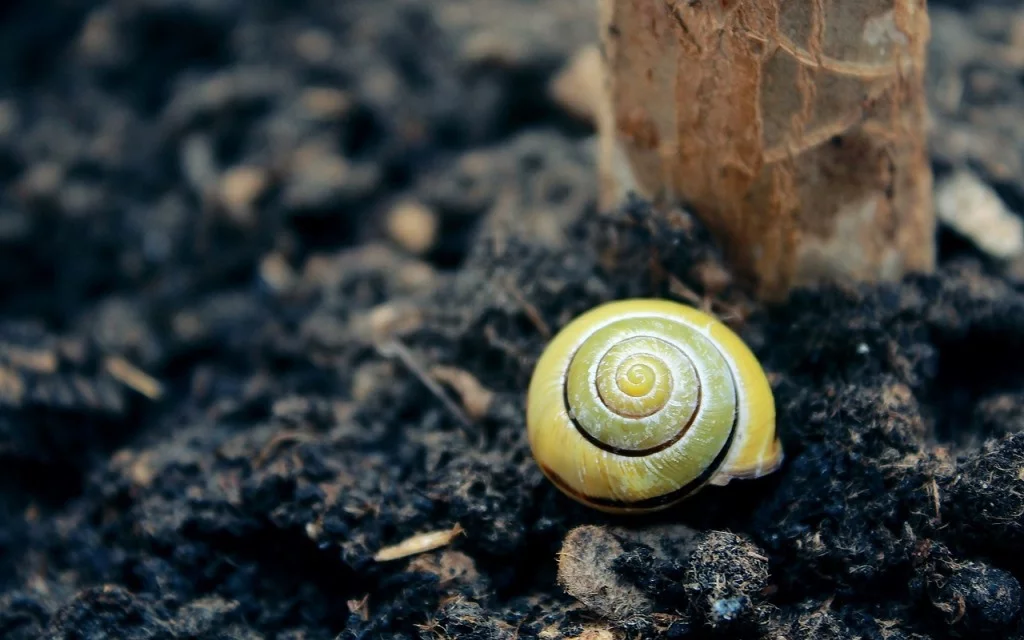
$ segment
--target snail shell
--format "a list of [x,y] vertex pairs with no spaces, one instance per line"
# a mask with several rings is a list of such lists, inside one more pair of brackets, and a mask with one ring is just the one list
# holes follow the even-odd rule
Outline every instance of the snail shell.
[[734,478],[757,478],[779,468],[784,457],[776,434],[774,401],[768,380],[753,353],[733,331],[716,319],[691,307],[665,300],[624,300],[601,305],[576,318],[554,337],[537,362],[528,390],[527,429],[532,452],[542,471],[561,491],[582,503],[607,512],[638,512],[665,509],[710,484],[724,485]]

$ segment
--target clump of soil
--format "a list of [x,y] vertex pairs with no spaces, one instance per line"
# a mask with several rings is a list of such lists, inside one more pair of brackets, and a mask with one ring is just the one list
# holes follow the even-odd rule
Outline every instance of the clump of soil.
[[[670,225],[640,200],[611,213],[596,210],[592,129],[547,92],[550,80],[593,35],[593,6],[588,1],[450,0],[71,2],[57,10],[21,1],[0,9],[0,501],[0,636],[7,638],[274,638],[280,640],[424,636],[481,638],[628,637],[872,638],[1023,637],[1020,550],[1024,534],[1024,268],[989,258],[944,228],[940,272],[891,285],[806,290],[770,309],[755,304],[733,285],[708,234],[683,210]],[[533,365],[552,334],[576,315],[600,302],[629,296],[669,297],[714,310],[741,332],[772,376],[787,461],[772,477],[708,490],[673,510],[645,518],[612,518],[570,502],[542,477],[525,442],[524,393]],[[971,167],[1014,207],[1024,203],[1020,129],[1005,115],[1021,107],[1019,8],[995,1],[975,10],[934,3],[935,168]],[[391,561],[374,558],[380,549],[412,539],[422,552]],[[942,89],[957,81],[973,87],[954,102]],[[569,572],[566,552],[594,560]]]

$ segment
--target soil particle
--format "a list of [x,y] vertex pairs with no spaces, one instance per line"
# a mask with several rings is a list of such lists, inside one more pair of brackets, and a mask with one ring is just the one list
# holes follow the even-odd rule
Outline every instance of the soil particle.
[[920,592],[921,606],[932,615],[937,626],[948,625],[957,633],[979,637],[1002,637],[1013,628],[1020,616],[1022,604],[1021,586],[1015,577],[1008,572],[976,561],[959,562],[943,547],[937,544],[923,543],[919,554],[922,561],[917,575],[911,584],[911,589]]
[[973,552],[1000,559],[1007,566],[1019,570],[1023,567],[1018,552],[1024,541],[1024,450],[1024,434],[1017,433],[990,441],[979,451],[962,461],[944,486],[943,505],[945,522],[959,533],[958,542]]
[[761,550],[744,538],[727,532],[709,531],[698,538],[684,579],[689,598],[698,620],[718,631],[727,630],[731,633],[742,633],[745,627],[749,632],[756,628],[760,618],[766,618],[769,610],[762,606],[769,584],[768,560]]

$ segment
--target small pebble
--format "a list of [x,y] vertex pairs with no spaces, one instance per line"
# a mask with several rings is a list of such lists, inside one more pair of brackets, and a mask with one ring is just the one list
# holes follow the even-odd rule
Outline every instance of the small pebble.
[[327,87],[313,87],[302,92],[299,99],[302,106],[311,116],[324,120],[335,120],[341,118],[349,112],[353,103],[351,95],[344,91]]
[[1007,260],[1024,254],[1024,221],[1008,209],[998,195],[991,187],[969,171],[960,171],[942,181],[936,188],[935,197],[936,214],[939,220],[970,240],[981,250],[995,258]]
[[422,291],[428,288],[435,286],[437,278],[437,272],[429,264],[418,261],[413,261],[401,267],[397,275],[397,282],[404,290],[411,291]]
[[184,140],[180,150],[180,161],[182,173],[197,196],[202,197],[217,179],[218,169],[212,144],[207,137],[199,134],[194,134]]
[[499,31],[491,30],[483,30],[467,38],[463,46],[462,57],[467,63],[474,65],[489,64],[502,67],[513,68],[527,55],[523,44],[512,37]]
[[78,50],[86,60],[93,62],[101,61],[106,62],[116,57],[117,51],[116,13],[108,8],[100,8],[92,11],[84,22],[79,34],[78,45]]
[[318,29],[310,29],[301,33],[296,39],[295,46],[297,53],[309,63],[324,63],[328,61],[333,53],[333,42],[329,33]]
[[292,171],[285,186],[282,200],[285,207],[292,210],[308,208],[321,209],[333,209],[368,195],[378,186],[381,178],[377,165],[352,162],[328,149],[314,144],[296,151],[293,158]]
[[234,221],[247,225],[253,222],[252,216],[254,203],[264,192],[269,182],[267,173],[263,168],[252,166],[237,166],[229,169],[221,176],[219,192],[220,201]]
[[276,294],[280,294],[289,290],[295,284],[296,276],[284,256],[277,252],[272,252],[263,257],[259,266],[260,281],[271,291]]
[[64,167],[54,161],[43,161],[29,168],[22,178],[21,183],[21,190],[24,195],[30,198],[43,197],[53,195],[62,183],[65,175]]
[[5,100],[0,100],[0,137],[5,136],[15,131],[19,120],[17,109],[13,101]]
[[431,209],[418,202],[412,201],[400,203],[387,214],[387,230],[390,237],[401,247],[412,254],[421,255],[430,250],[435,244],[439,225],[438,217]]

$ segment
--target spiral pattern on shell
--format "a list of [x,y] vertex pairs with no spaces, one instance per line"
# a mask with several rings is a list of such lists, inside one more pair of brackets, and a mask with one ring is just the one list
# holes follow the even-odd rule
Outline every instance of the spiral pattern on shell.
[[733,332],[712,317],[674,302],[652,300],[615,302],[603,305],[577,318],[557,335],[540,359],[530,384],[527,421],[531,447],[545,474],[565,493],[586,504],[610,511],[636,511],[663,508],[681,500],[711,481],[722,485],[732,477],[758,476],[775,469],[782,457],[774,432],[774,405],[767,381],[752,353]]

